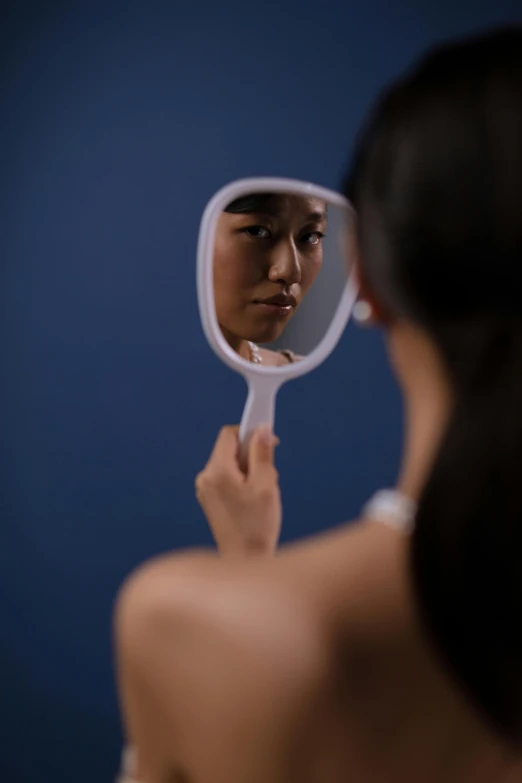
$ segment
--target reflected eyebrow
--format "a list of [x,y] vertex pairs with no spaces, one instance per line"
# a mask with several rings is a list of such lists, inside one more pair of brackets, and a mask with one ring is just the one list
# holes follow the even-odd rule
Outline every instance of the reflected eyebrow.
[[251,209],[247,211],[236,212],[230,213],[233,217],[251,219],[254,217],[277,218],[279,217],[279,211],[275,209],[271,209],[267,207]]
[[[261,216],[275,218],[280,217],[280,210],[276,209],[271,209],[266,206],[260,209],[254,209],[247,212],[237,213],[237,217]],[[315,222],[326,222],[327,218],[327,214],[326,211],[314,211],[305,216],[304,222],[308,223]]]
[[325,212],[315,211],[313,212],[308,214],[307,218],[305,219],[309,222],[317,222],[326,221],[327,217],[326,210]]

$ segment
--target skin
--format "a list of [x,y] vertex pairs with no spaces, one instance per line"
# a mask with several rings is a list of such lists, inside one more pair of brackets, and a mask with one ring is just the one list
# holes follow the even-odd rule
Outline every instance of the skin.
[[[271,343],[280,336],[313,283],[322,265],[322,239],[326,226],[325,202],[317,199],[286,195],[271,197],[262,212],[241,214],[223,212],[217,226],[214,262],[214,286],[217,316],[222,332],[230,346],[245,359],[251,360],[247,340],[257,343]],[[295,296],[295,305],[290,313],[283,317],[267,311],[259,302],[280,294]],[[263,364],[275,365],[288,363],[288,359],[276,351],[260,348]]]
[[[132,575],[120,593],[116,616],[116,642],[120,693],[128,740],[138,749],[138,778],[144,783],[190,780],[199,783],[266,783],[355,781],[366,783],[512,783],[522,780],[522,761],[491,733],[447,674],[423,634],[408,576],[408,538],[368,518],[276,551],[281,521],[281,505],[274,459],[275,440],[260,430],[252,440],[248,476],[237,468],[237,428],[225,428],[195,486],[216,540],[220,557],[206,551],[169,555],[147,564]],[[405,411],[404,449],[396,486],[406,496],[417,499],[426,479],[452,406],[452,393],[439,353],[427,334],[409,322],[390,322],[363,286],[363,297],[372,304],[375,323],[385,324],[390,359],[403,392]]]

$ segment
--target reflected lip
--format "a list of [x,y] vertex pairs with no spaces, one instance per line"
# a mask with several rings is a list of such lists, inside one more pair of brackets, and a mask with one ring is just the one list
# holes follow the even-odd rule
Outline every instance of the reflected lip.
[[256,303],[266,305],[286,308],[288,307],[295,308],[297,305],[297,301],[295,297],[291,295],[285,295],[281,294],[270,298],[262,300],[256,300]]

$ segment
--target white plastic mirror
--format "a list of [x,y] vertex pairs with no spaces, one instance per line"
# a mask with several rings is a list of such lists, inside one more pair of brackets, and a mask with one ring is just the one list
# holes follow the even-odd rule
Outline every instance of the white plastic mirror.
[[236,181],[219,190],[209,202],[202,216],[198,245],[197,284],[200,315],[205,334],[213,350],[224,363],[244,376],[248,385],[248,395],[240,426],[240,463],[245,466],[249,440],[253,431],[263,423],[274,427],[276,394],[283,383],[312,371],[328,357],[340,338],[356,300],[357,287],[349,253],[354,214],[347,200],[338,193],[310,183],[280,178],[250,178]]

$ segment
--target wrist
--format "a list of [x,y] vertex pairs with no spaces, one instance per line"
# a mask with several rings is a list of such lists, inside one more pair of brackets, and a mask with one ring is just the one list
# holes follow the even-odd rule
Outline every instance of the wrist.
[[277,549],[277,543],[261,542],[243,542],[245,541],[221,546],[218,544],[218,552],[221,557],[233,558],[238,559],[266,558],[275,556]]

